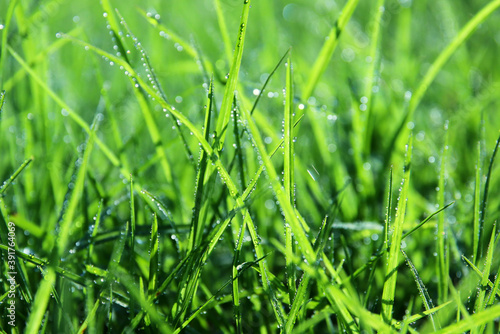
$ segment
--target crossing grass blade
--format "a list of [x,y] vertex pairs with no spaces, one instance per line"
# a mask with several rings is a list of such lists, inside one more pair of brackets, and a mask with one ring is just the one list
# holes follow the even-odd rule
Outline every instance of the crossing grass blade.
[[359,0],[349,0],[345,5],[341,12],[340,16],[334,24],[316,60],[313,65],[306,84],[302,94],[302,101],[306,101],[312,95],[317,84],[320,78],[325,71],[339,41],[339,37],[345,28],[358,4]]
[[399,263],[399,254],[401,247],[403,224],[405,220],[405,215],[408,197],[408,194],[411,171],[412,147],[412,137],[411,135],[407,147],[404,170],[404,175],[397,205],[397,210],[394,225],[394,229],[390,239],[390,248],[387,261],[387,266],[382,297],[382,307],[381,314],[382,318],[386,323],[390,324],[392,320],[392,316],[394,304],[394,300]]
[[219,26],[219,30],[221,34],[223,43],[224,45],[224,50],[228,61],[231,61],[233,53],[231,52],[232,46],[229,36],[225,18],[221,5],[220,0],[214,0],[214,6],[216,11],[217,17],[217,21]]
[[[191,220],[191,226],[189,247],[188,250],[191,251],[199,245],[202,231],[203,229],[203,222],[200,218],[203,204],[202,202],[204,194],[205,176],[207,172],[209,158],[204,150],[201,150],[199,160],[196,180],[196,184],[194,204],[193,212]],[[208,142],[210,134],[212,113],[214,93],[213,80],[212,76],[210,83],[207,99],[203,132],[204,139]]]
[[[407,255],[405,251],[401,249],[402,254],[403,254],[413,276],[415,281],[425,308],[428,312],[435,307],[434,306],[433,303],[425,286],[416,268]],[[435,331],[440,328],[439,320],[438,322],[436,318],[435,320],[432,312],[429,315]]]

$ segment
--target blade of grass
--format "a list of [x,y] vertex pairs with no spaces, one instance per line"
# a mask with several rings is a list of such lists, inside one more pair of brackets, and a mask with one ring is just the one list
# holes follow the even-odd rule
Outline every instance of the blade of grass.
[[245,40],[246,31],[248,23],[249,11],[251,4],[251,0],[244,0],[237,41],[234,51],[231,68],[230,68],[228,80],[226,85],[221,107],[218,118],[216,128],[216,133],[218,137],[217,151],[220,151],[223,147],[226,131],[229,121],[234,94],[238,80]]
[[[200,214],[201,212],[205,180],[208,164],[208,157],[205,151],[201,150],[199,158],[198,170],[196,180],[195,196],[193,212],[191,223],[190,239],[188,251],[191,251],[199,245],[201,236],[203,229],[203,224],[200,220]],[[211,122],[214,92],[213,82],[213,78],[212,76],[210,83],[207,99],[204,125],[203,130],[203,135],[206,141],[209,141]]]
[[401,124],[400,124],[395,137],[404,138],[407,136],[409,129],[405,126],[407,121],[412,121],[414,113],[421,101],[427,90],[443,67],[460,46],[466,42],[478,26],[486,20],[494,11],[500,7],[500,0],[494,0],[496,1],[491,1],[486,5],[472,18],[466,24],[458,33],[455,37],[444,49],[433,62],[420,82],[410,100],[408,110],[403,117]]
[[397,272],[399,264],[399,260],[398,256],[401,248],[403,225],[405,218],[406,207],[408,194],[411,171],[412,141],[411,135],[407,147],[404,170],[404,176],[401,187],[397,206],[397,210],[395,220],[395,226],[391,238],[391,243],[388,258],[382,297],[382,305],[381,316],[384,321],[389,324],[392,322],[392,316],[394,304],[394,299],[396,286]]
[[487,242],[486,237],[483,237],[485,228],[485,219],[487,207],[487,203],[488,197],[489,187],[493,165],[500,143],[500,135],[496,142],[492,155],[490,159],[490,163],[487,171],[483,194],[483,199],[481,205],[479,221],[479,247],[478,256],[482,257],[484,250],[484,246]]
[[359,0],[349,0],[345,5],[341,12],[340,16],[334,24],[315,62],[312,67],[309,77],[302,94],[302,101],[306,101],[312,95],[317,84],[321,76],[325,71],[339,41],[339,37],[345,28],[358,4]]
[[[416,283],[422,300],[426,311],[429,311],[434,308],[434,306],[427,290],[416,268],[407,255],[405,251],[402,248],[401,251],[404,256]],[[437,322],[434,318],[433,313],[429,313],[429,316],[433,325],[434,331],[435,331],[441,327],[438,320]]]
[[[286,65],[286,79],[284,117],[284,188],[287,200],[294,208],[295,204],[295,198],[294,194],[295,190],[294,169],[294,145],[293,122],[293,75],[291,58],[288,57]],[[296,274],[295,267],[290,257],[294,252],[292,232],[290,224],[285,221],[285,236],[286,254],[285,258],[286,262],[286,268],[288,291],[291,304],[296,296]]]
[[454,324],[452,324],[436,332],[436,334],[444,334],[463,333],[468,331],[478,326],[481,326],[500,317],[500,304],[496,305],[486,309],[481,312],[471,315],[469,319],[464,319]]
[[[448,293],[449,259],[449,241],[447,236],[448,232],[448,228],[445,222],[444,210],[438,214],[437,230],[436,251],[438,255],[437,263],[438,281],[438,303],[441,304],[448,300]],[[446,171],[446,167],[448,155],[448,121],[445,124],[445,140],[443,150],[441,156],[441,160],[437,199],[439,207],[444,207],[445,197]]]
[[[3,194],[18,176],[34,159],[33,156],[32,158],[25,160],[13,174],[5,181],[3,183],[0,187],[0,197],[4,195]],[[1,103],[0,106],[1,108]]]
[[477,154],[475,179],[474,196],[473,219],[473,262],[477,265],[479,258],[478,254],[479,248],[480,226],[480,198],[481,176],[481,141],[478,141],[477,146]]
[[158,226],[158,222],[156,213],[155,212],[151,231],[150,248],[149,269],[148,292],[148,298],[150,298],[155,294],[157,287],[157,277],[159,265],[159,247]]
[[3,25],[2,34],[0,53],[0,87],[3,87],[4,81],[5,67],[5,63],[7,55],[7,41],[9,33],[10,24],[14,13],[14,10],[17,4],[17,0],[12,0],[9,4],[6,13],[4,20],[5,20],[5,24]]

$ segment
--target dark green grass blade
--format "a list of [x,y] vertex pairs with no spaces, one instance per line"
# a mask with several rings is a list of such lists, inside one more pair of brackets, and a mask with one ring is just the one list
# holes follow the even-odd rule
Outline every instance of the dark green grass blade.
[[411,171],[412,142],[412,138],[411,136],[407,148],[404,170],[404,175],[402,187],[399,196],[396,213],[394,230],[390,239],[391,244],[388,256],[386,273],[382,297],[382,307],[381,314],[384,321],[389,324],[392,322],[392,316],[394,304],[394,299],[396,287],[397,273],[399,262],[399,254],[401,245],[403,226],[405,216]]
[[244,0],[241,18],[239,28],[238,37],[234,51],[231,68],[229,72],[229,77],[226,85],[221,107],[218,118],[216,128],[216,132],[219,141],[217,149],[219,151],[222,149],[224,142],[226,131],[229,121],[234,95],[238,81],[239,74],[243,52],[248,21],[249,12],[251,5],[251,0]]
[[496,144],[491,157],[490,162],[486,176],[485,186],[484,184],[483,199],[481,205],[479,223],[479,249],[478,256],[482,257],[484,251],[484,247],[487,243],[486,237],[483,237],[486,228],[485,224],[485,220],[487,207],[487,203],[489,190],[489,186],[491,178],[491,175],[493,168],[494,161],[500,144],[500,135],[496,142]]
[[[434,308],[434,306],[427,290],[416,268],[407,255],[405,251],[402,248],[401,251],[403,254],[414,278],[426,311],[429,311]],[[429,315],[435,331],[440,328],[439,322],[435,321],[434,317],[431,312]]]
[[387,189],[387,203],[385,216],[384,235],[383,249],[388,251],[389,249],[389,230],[391,223],[392,201],[392,197],[393,175],[393,171],[391,166],[388,182]]
[[339,41],[339,37],[345,28],[358,4],[359,0],[349,0],[344,6],[338,19],[334,24],[312,68],[307,82],[302,94],[302,100],[305,101],[312,95],[317,84],[321,76],[325,71],[327,67]]
[[281,64],[285,59],[289,53],[291,49],[288,49],[276,65],[271,72],[267,77],[252,106],[250,113],[252,116],[261,98],[265,91],[265,90],[269,83],[272,77],[277,70]]
[[[448,300],[448,298],[449,254],[448,228],[445,221],[444,210],[438,215],[437,230],[436,251],[438,255],[437,263],[438,281],[438,303],[441,304]],[[439,207],[444,207],[445,201],[446,170],[448,155],[448,122],[445,123],[445,140],[441,158],[440,172],[438,186],[439,189],[437,199]]]

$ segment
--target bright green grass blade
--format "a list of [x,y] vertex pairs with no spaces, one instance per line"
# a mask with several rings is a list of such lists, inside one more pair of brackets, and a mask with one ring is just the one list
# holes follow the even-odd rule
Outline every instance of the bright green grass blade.
[[[77,274],[71,272],[64,268],[58,266],[54,268],[57,275],[63,278],[66,278],[81,286],[85,286],[85,282],[81,276]],[[49,265],[46,261],[36,257],[37,256],[26,254],[19,250],[15,250],[16,257],[40,267],[41,268],[46,269]],[[8,254],[9,250],[9,246],[0,243],[0,249]]]
[[216,128],[216,133],[219,142],[217,146],[217,151],[220,151],[223,147],[226,131],[229,121],[234,94],[237,86],[243,51],[245,41],[245,37],[248,23],[249,10],[251,6],[251,0],[244,0],[241,18],[239,28],[238,37],[234,51],[231,68],[230,68],[228,80],[226,85],[221,107],[218,118]]
[[[291,59],[289,56],[286,65],[286,83],[285,94],[284,121],[284,188],[287,200],[294,208],[295,204],[295,198],[294,194],[295,190],[294,169],[294,145],[293,122],[293,100],[294,96],[293,87],[293,71]],[[288,291],[291,304],[292,303],[296,293],[296,276],[295,267],[290,258],[294,252],[292,232],[290,224],[285,221],[286,268]]]
[[0,87],[3,87],[4,81],[3,77],[5,73],[5,63],[7,55],[7,41],[9,33],[10,24],[12,19],[17,2],[17,0],[12,0],[9,4],[4,18],[5,22],[3,25],[0,52]]
[[34,301],[31,308],[31,312],[26,322],[25,334],[35,334],[39,333],[39,328],[42,326],[43,318],[49,302],[52,289],[56,279],[55,273],[52,267],[48,267],[43,280],[42,279],[37,291]]
[[[190,43],[186,41],[175,33],[175,32],[163,25],[156,19],[145,11],[137,7],[137,11],[155,28],[160,31],[160,35],[168,40],[170,40],[175,43],[179,44],[187,54],[193,58],[197,59],[197,54],[196,50],[192,47]],[[212,66],[209,67],[209,72],[212,72]]]
[[302,94],[302,101],[306,101],[312,95],[317,84],[321,76],[325,71],[339,41],[339,37],[345,28],[358,4],[359,0],[349,0],[344,6],[338,19],[333,26],[312,68],[307,82]]
[[485,224],[485,219],[487,207],[487,204],[489,188],[494,161],[500,144],[500,135],[496,142],[496,144],[491,157],[490,162],[486,176],[485,186],[484,184],[483,199],[481,205],[479,223],[479,247],[478,256],[482,257],[484,250],[484,246],[487,242],[487,238],[483,236],[486,227]]
[[[416,268],[407,255],[405,251],[402,248],[401,251],[404,256],[416,283],[422,300],[426,311],[429,311],[434,308],[434,306],[426,288]],[[431,312],[429,315],[435,331],[440,328],[439,322],[435,321],[434,317]]]
[[417,225],[403,235],[402,239],[406,239],[405,238],[413,233],[421,227],[427,222],[431,219],[436,215],[440,213],[455,203],[456,202],[451,202],[444,206],[442,207],[430,215]]
[[[265,145],[254,121],[251,117],[246,109],[243,109],[254,143],[258,151],[259,151],[270,180],[274,192],[284,213],[286,222],[291,225],[292,230],[295,236],[299,247],[308,263],[314,263],[316,255],[310,242],[307,237],[303,228],[292,205],[288,200],[284,189],[274,166],[271,161],[270,157],[266,151]],[[344,322],[350,326],[350,331],[357,331],[357,325],[345,308],[344,304],[340,304],[336,306],[341,308],[341,316],[345,319]],[[341,303],[337,293],[331,293],[329,290],[330,301],[333,303]],[[249,224],[249,230],[251,234],[253,229]],[[325,275],[324,279],[328,280]]]
[[471,315],[470,318],[463,319],[456,323],[448,326],[436,332],[436,334],[446,334],[463,333],[482,325],[486,324],[494,320],[500,316],[500,304],[497,304],[478,313]]
[[387,203],[385,216],[384,235],[383,249],[388,251],[389,249],[390,244],[389,243],[389,230],[391,223],[392,202],[392,198],[393,176],[393,171],[391,166],[388,182],[387,189]]
[[480,224],[480,198],[481,176],[481,141],[478,141],[477,146],[477,154],[475,179],[474,196],[473,219],[473,256],[472,258],[475,264],[477,264],[479,260],[478,252],[479,250]]
[[[379,40],[381,39],[380,34],[380,29],[382,25],[382,16],[385,11],[385,7],[384,6],[385,0],[378,0],[374,8],[375,13],[372,15],[372,20],[368,26],[371,31],[370,40],[370,49],[369,56],[370,62],[369,62],[363,96],[366,97],[366,101],[361,101],[366,107],[367,115],[362,117],[364,123],[362,127],[365,130],[363,134],[364,138],[362,151],[366,156],[369,152],[371,144],[371,137],[375,124],[373,121],[374,117],[373,102],[372,103],[373,88],[378,79],[378,75],[376,72],[379,66],[380,62]],[[357,107],[356,112],[361,110]]]
[[217,16],[217,21],[219,26],[219,30],[221,34],[223,43],[224,45],[224,50],[228,61],[231,61],[233,55],[231,50],[232,48],[232,44],[230,40],[227,27],[225,18],[222,9],[221,5],[220,0],[214,0],[214,5]]
[[171,226],[177,235],[179,232],[176,225],[172,220],[168,209],[166,205],[157,197],[152,194],[146,190],[142,190],[141,192],[144,196],[144,198],[149,207],[157,214],[163,219],[170,223]]
[[430,315],[436,313],[440,310],[453,305],[453,301],[449,301],[447,302],[442,304],[434,307],[432,309],[426,310],[408,317],[406,318],[405,323],[402,324],[394,321],[393,325],[394,325],[395,328],[399,328],[399,327],[403,328],[404,325],[407,324],[413,323]]
[[74,187],[69,199],[62,221],[60,224],[60,231],[56,243],[57,249],[55,257],[60,258],[66,250],[71,229],[73,224],[73,220],[77,210],[77,206],[80,200],[84,186],[84,182],[90,156],[93,149],[97,128],[102,115],[98,114],[95,118],[91,128],[91,132],[85,146],[86,147],[83,156],[82,161],[79,167],[74,184]]
[[[304,307],[305,301],[309,288],[309,284],[311,277],[308,273],[304,273],[300,281],[299,286],[297,290],[295,295],[290,297],[291,308],[285,328],[285,332],[290,333],[292,332],[296,319],[299,314],[300,309]],[[317,254],[323,254],[323,248],[324,250],[326,236],[330,234],[327,230],[327,221],[328,217],[324,218],[320,231],[315,243],[315,246]]]
[[484,268],[482,273],[482,277],[480,285],[481,285],[476,300],[475,308],[474,309],[476,313],[482,311],[485,307],[485,295],[488,284],[492,284],[489,280],[490,273],[492,264],[494,251],[496,244],[495,245],[496,224],[494,224],[490,239],[488,246],[488,250],[485,259]]
[[2,112],[5,100],[5,90],[1,90],[3,91],[0,91],[0,122],[2,118]]
[[156,213],[155,212],[151,231],[150,248],[149,271],[148,290],[148,298],[150,298],[155,294],[157,286],[157,278],[159,266],[159,249],[158,226],[158,222]]
[[242,245],[246,227],[245,220],[240,230],[233,258],[232,275],[232,293],[233,307],[234,317],[236,325],[236,333],[241,334],[242,332],[242,322],[240,304],[239,281],[239,273],[242,268],[242,266],[238,264],[241,252]]
[[113,10],[111,4],[109,0],[103,0],[100,2],[103,10],[103,14],[109,26],[112,36],[114,44],[118,47],[117,52],[129,63],[127,48],[124,44],[124,42],[120,34],[119,24],[114,15],[113,14]]
[[1,196],[18,176],[33,160],[33,158],[31,158],[26,160],[25,160],[17,170],[5,181],[3,183],[0,187],[0,196]]
[[[102,302],[98,299],[91,308],[88,308],[88,312],[87,316],[81,325],[77,332],[77,334],[82,334],[86,332],[88,329],[88,333],[91,334],[96,333],[95,328],[95,317],[98,309]],[[87,298],[89,295],[91,294],[87,294]]]
[[98,206],[98,210],[95,217],[94,218],[95,223],[93,227],[92,228],[92,232],[90,242],[88,248],[88,258],[90,262],[92,260],[92,256],[94,252],[94,242],[96,239],[97,233],[99,229],[100,223],[102,218],[103,200],[104,199],[101,199]]
[[402,187],[400,191],[397,207],[394,230],[392,234],[390,242],[391,242],[388,258],[382,297],[382,307],[381,314],[382,318],[386,323],[390,324],[392,320],[392,316],[393,310],[397,276],[397,272],[399,264],[399,258],[398,258],[401,247],[403,225],[405,218],[406,207],[408,194],[411,171],[412,143],[412,138],[411,135],[407,147],[404,170],[404,177],[402,183]]
[[419,84],[411,98],[407,112],[403,118],[403,121],[400,125],[397,134],[398,138],[405,138],[405,137],[409,130],[405,125],[407,121],[413,119],[413,115],[427,90],[443,67],[460,46],[465,43],[480,24],[484,22],[496,9],[500,7],[500,0],[494,0],[496,1],[491,1],[485,6],[472,18],[466,24],[455,37],[437,57],[429,68]]
[[[161,85],[156,76],[155,72],[150,63],[148,54],[140,42],[128,26],[125,20],[117,9],[116,12],[120,19],[121,24],[125,27],[127,33],[134,42],[134,47],[139,51],[151,86],[165,102],[167,98],[161,87]],[[161,136],[157,135],[158,131],[156,127],[156,122],[155,122],[147,104],[145,103],[145,97],[140,90],[135,89],[136,95],[140,95],[139,100],[144,102],[140,102],[141,108],[143,104],[148,111],[144,115],[154,143],[157,147],[163,145],[161,141]],[[174,114],[171,118],[173,126],[179,135],[183,144],[188,160],[194,165],[193,155],[187,143],[187,141],[180,127],[180,121],[179,123]],[[162,158],[162,164],[164,168],[171,169],[164,153],[164,148],[160,151],[157,151]],[[132,87],[135,87],[135,81],[131,78]]]
[[[467,257],[463,256],[462,255],[462,259],[466,261],[467,263],[480,278],[483,279],[483,274]],[[493,287],[493,283],[490,281],[487,282],[487,283],[491,288]],[[495,294],[497,294],[500,298],[500,291],[496,289]]]
[[[237,207],[244,208],[245,206],[236,186],[226,169],[223,165],[217,154],[195,126],[180,112],[161,99],[156,92],[149,87],[140,77],[136,76],[135,71],[124,61],[96,47],[79,40],[73,39],[71,36],[63,35],[67,38],[72,39],[78,43],[106,57],[117,64],[123,66],[124,70],[134,77],[139,85],[148,93],[164,108],[174,115],[192,132],[194,137],[198,140],[202,147],[215,165],[221,179],[226,185],[230,194],[236,201]],[[245,209],[242,213],[248,221],[247,222],[254,246],[256,250],[256,255],[261,258],[264,254],[261,244],[255,231],[255,227],[249,213]],[[282,309],[274,303],[272,303],[274,309],[279,318]],[[293,217],[297,224],[297,228],[302,228],[296,216],[290,211],[288,215]],[[268,272],[263,261],[259,263],[264,273]],[[309,247],[307,253],[312,255],[312,248],[309,243]],[[262,139],[259,134],[260,147],[264,147]],[[303,240],[307,240],[302,229]],[[215,247],[216,242],[209,243]],[[278,180],[276,180],[280,188],[281,186]],[[281,198],[280,202],[284,202],[284,198]],[[275,175],[277,176],[276,172],[272,166]],[[245,108],[243,112],[248,112]],[[249,119],[248,114],[245,119]],[[268,288],[264,283],[265,289]],[[257,133],[255,130],[251,133]],[[266,153],[265,157],[269,159]],[[255,125],[252,120],[251,124]]]

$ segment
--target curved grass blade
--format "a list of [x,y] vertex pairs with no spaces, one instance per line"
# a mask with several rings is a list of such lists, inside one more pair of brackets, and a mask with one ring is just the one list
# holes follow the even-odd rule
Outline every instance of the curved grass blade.
[[249,10],[251,6],[251,0],[244,0],[237,42],[234,51],[231,68],[229,73],[229,77],[227,81],[220,111],[217,122],[216,129],[218,140],[217,151],[220,151],[223,147],[226,131],[229,121],[234,94],[238,81],[245,40],[246,31],[248,23]]
[[397,272],[399,264],[399,260],[398,256],[401,248],[402,235],[405,216],[411,171],[412,145],[412,137],[410,136],[406,154],[404,172],[404,176],[397,206],[397,211],[395,219],[395,226],[391,238],[391,243],[387,261],[387,266],[382,297],[382,307],[381,314],[382,318],[387,324],[391,324],[394,304],[394,299],[396,286]]
[[[485,6],[472,18],[468,22],[459,32],[456,36],[437,57],[427,71],[417,88],[410,101],[408,108],[396,133],[395,137],[405,138],[409,130],[406,126],[406,122],[413,119],[413,115],[427,90],[443,67],[460,46],[468,40],[477,27],[487,19],[494,11],[500,7],[500,0],[494,0],[496,1],[491,1]],[[393,140],[393,144],[391,144],[390,151],[392,151],[392,147],[396,140]]]
[[[93,51],[106,57],[117,64],[123,66],[124,70],[129,72],[136,79],[138,84],[157,101],[160,105],[178,118],[193,134],[216,167],[220,177],[227,187],[229,191],[230,196],[235,199],[237,207],[244,208],[242,213],[248,221],[247,222],[254,246],[258,257],[262,257],[264,254],[261,244],[255,231],[255,227],[250,215],[245,207],[243,200],[235,184],[226,169],[223,165],[217,154],[211,146],[205,139],[196,127],[181,113],[166,102],[139,77],[136,75],[134,70],[125,62],[119,58],[112,55],[94,46],[77,39],[75,39],[70,36],[64,35],[64,37],[69,38]],[[281,312],[281,308],[273,303],[273,308],[278,315]],[[259,262],[262,271],[266,274],[267,270],[264,262]],[[299,228],[302,228],[295,215],[291,212],[290,216],[294,218]],[[272,294],[271,290],[267,290],[270,284],[264,284],[266,291]],[[263,141],[259,134],[259,139],[261,147],[263,147]],[[302,232],[304,239],[302,240],[307,240],[303,230]],[[274,175],[277,176],[273,166]],[[312,247],[311,250],[308,254],[312,254]],[[285,199],[282,197],[280,203]],[[251,131],[255,134],[258,131]],[[246,108],[243,112],[247,113]],[[266,152],[266,158],[269,159]],[[255,125],[252,120],[251,124]],[[246,113],[246,118],[249,118]],[[268,283],[268,280],[263,281]]]
[[358,4],[359,0],[349,0],[344,6],[338,19],[334,24],[313,66],[302,95],[302,100],[305,101],[312,95],[321,75],[324,73],[339,41],[339,37],[345,28]]

